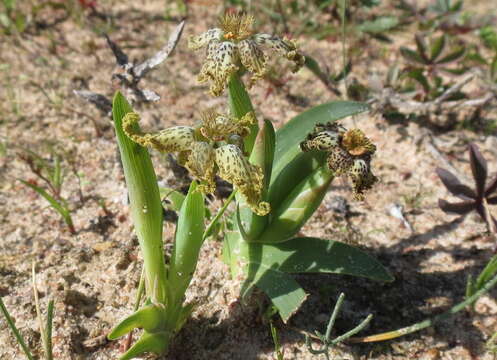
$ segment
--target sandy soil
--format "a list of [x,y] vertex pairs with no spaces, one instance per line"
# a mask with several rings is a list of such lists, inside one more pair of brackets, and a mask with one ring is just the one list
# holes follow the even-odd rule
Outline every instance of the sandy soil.
[[[121,342],[109,342],[104,338],[112,325],[131,312],[141,269],[140,253],[125,202],[125,184],[116,155],[116,145],[109,119],[74,95],[72,90],[88,89],[111,97],[117,86],[110,78],[116,66],[100,32],[106,30],[134,59],[142,60],[161,46],[178,21],[164,21],[164,1],[144,0],[136,4],[132,2],[102,2],[101,11],[113,15],[113,24],[81,13],[50,27],[33,29],[22,36],[2,36],[0,42],[0,141],[7,149],[0,156],[0,294],[29,343],[41,355],[30,277],[31,261],[37,261],[38,285],[44,310],[49,297],[55,299],[54,352],[56,359],[117,359]],[[344,125],[361,127],[379,148],[373,165],[381,181],[363,202],[353,202],[348,182],[337,178],[320,208],[302,232],[309,236],[319,236],[355,244],[379,259],[397,279],[388,285],[344,276],[321,275],[296,277],[311,295],[287,326],[276,321],[285,359],[310,359],[301,331],[323,330],[332,305],[342,290],[348,297],[336,328],[342,334],[371,312],[375,318],[365,333],[371,334],[405,326],[442,312],[463,299],[467,275],[477,275],[493,254],[495,245],[488,239],[485,224],[473,214],[462,220],[445,215],[437,206],[438,197],[450,198],[433,170],[438,166],[446,167],[427,140],[432,135],[441,155],[469,179],[466,143],[476,142],[489,162],[490,173],[497,171],[497,136],[459,129],[441,132],[420,121],[390,122],[373,113],[342,121]],[[238,284],[229,277],[228,269],[221,259],[221,242],[214,240],[204,243],[195,277],[187,295],[199,305],[175,341],[166,359],[276,359],[268,324],[264,323],[261,314],[268,300],[256,294],[253,305],[243,306],[238,302]],[[497,329],[496,289],[476,302],[475,311],[463,311],[440,325],[395,341],[366,345],[343,345],[334,350],[336,359],[495,359],[484,343]],[[158,103],[136,106],[147,129],[158,129],[175,124],[192,124],[200,109],[215,105],[225,106],[225,97],[214,99],[205,95],[206,88],[194,82],[203,57],[187,50],[186,37],[210,28],[221,8],[218,4],[193,3],[183,37],[172,57],[142,82],[162,96]],[[15,179],[37,180],[19,156],[21,146],[48,158],[47,141],[68,152],[80,175],[83,201],[78,197],[79,181],[68,169],[62,193],[73,206],[76,235],[70,235],[60,218],[43,199]],[[265,81],[252,88],[253,101],[258,113],[280,125],[307,108],[336,98],[305,68],[295,75],[285,75],[282,87]],[[369,40],[362,52],[354,51],[354,77],[367,84],[376,74],[384,78],[388,65],[399,59],[397,48],[409,37],[409,33],[396,34],[392,45]],[[334,69],[340,68],[340,42],[336,39],[319,41],[303,35],[299,40],[303,50]],[[0,359],[11,360],[24,358],[2,317],[0,321]],[[159,179],[173,186],[178,184],[160,154],[153,154]],[[410,230],[388,212],[393,204],[402,205]],[[165,224],[165,251],[170,250],[174,226]],[[48,12],[38,16],[48,21],[55,15]],[[104,200],[108,214],[97,203],[99,198]],[[338,211],[345,200],[348,211]],[[495,120],[495,110],[485,115]],[[272,32],[269,23],[262,29]]]

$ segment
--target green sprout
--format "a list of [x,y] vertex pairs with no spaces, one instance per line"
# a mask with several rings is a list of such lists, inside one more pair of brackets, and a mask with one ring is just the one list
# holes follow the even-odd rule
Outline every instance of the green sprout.
[[[33,151],[27,149],[23,149],[19,156],[28,166],[31,171],[46,187],[38,185],[37,181],[32,180],[28,181],[21,179],[18,180],[33,190],[38,194],[48,201],[51,207],[60,214],[67,226],[71,234],[75,234],[76,232],[71,215],[71,209],[69,203],[61,194],[65,176],[64,170],[62,166],[62,157],[55,150],[51,149],[52,161],[48,161]],[[80,198],[82,196],[80,189]]]
[[368,315],[361,323],[349,331],[342,335],[335,338],[336,339],[331,339],[331,332],[332,330],[339,312],[345,298],[345,294],[341,293],[335,305],[331,316],[328,323],[325,334],[315,331],[315,337],[320,340],[323,345],[321,349],[314,349],[311,342],[311,338],[307,333],[305,336],[306,345],[310,353],[314,355],[318,355],[322,354],[325,355],[327,360],[329,360],[329,349],[346,340],[350,338],[365,328],[369,324],[373,317],[373,314]]

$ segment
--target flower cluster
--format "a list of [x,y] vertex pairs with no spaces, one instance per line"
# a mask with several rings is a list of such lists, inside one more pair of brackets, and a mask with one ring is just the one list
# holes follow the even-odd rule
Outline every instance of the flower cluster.
[[269,47],[295,64],[293,72],[297,71],[303,66],[305,59],[292,40],[266,34],[253,34],[252,27],[254,20],[251,15],[227,14],[220,19],[218,28],[213,28],[198,36],[192,36],[189,40],[189,47],[195,51],[203,47],[207,47],[207,57],[198,77],[199,82],[211,81],[210,93],[215,96],[221,95],[232,74],[238,71],[240,64],[253,74],[249,83],[251,85],[264,76],[268,70],[266,65],[268,58],[263,51],[263,47]]
[[376,152],[376,147],[364,134],[361,130],[357,129],[347,130],[335,122],[326,124],[317,124],[313,132],[307,136],[306,140],[300,143],[301,151],[308,151],[315,150],[328,152],[328,167],[336,176],[347,175],[352,180],[355,197],[359,199],[363,199],[365,191],[371,188],[373,184],[377,181],[377,177],[372,174],[370,164],[372,156]]
[[240,119],[222,115],[213,110],[208,110],[202,114],[200,123],[196,127],[182,126],[176,126],[154,133],[142,133],[137,125],[140,116],[135,113],[128,113],[123,119],[123,130],[129,138],[142,146],[151,147],[161,152],[176,152],[180,163],[188,169],[191,174],[201,182],[200,190],[208,193],[215,191],[215,174],[233,184],[244,197],[249,207],[257,214],[262,216],[267,214],[270,209],[269,204],[261,200],[264,176],[261,167],[249,163],[243,152],[243,136],[247,135],[249,131],[248,127],[256,121],[253,113],[248,113]]

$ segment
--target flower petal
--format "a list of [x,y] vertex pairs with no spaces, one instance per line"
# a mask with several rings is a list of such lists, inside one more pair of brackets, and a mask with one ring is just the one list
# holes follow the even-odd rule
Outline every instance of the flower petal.
[[437,168],[436,171],[437,174],[444,185],[452,194],[464,200],[468,200],[471,198],[475,198],[476,196],[475,192],[467,186],[461,183],[457,177],[447,170],[442,168]]
[[219,169],[218,175],[225,180],[233,184],[244,197],[248,205],[257,215],[264,216],[270,211],[269,203],[261,201],[261,197],[262,193],[264,176],[261,168],[255,165],[249,163],[248,159],[244,157],[242,151],[235,145],[229,144],[215,149],[215,155],[216,163]]
[[485,185],[487,174],[487,163],[480,152],[476,144],[472,144],[468,145],[471,168],[476,185],[476,189],[478,196],[485,194],[484,193]]
[[151,147],[163,152],[171,152],[186,151],[190,150],[191,146],[194,141],[194,129],[186,126],[177,126],[165,129],[156,133],[142,133],[137,126],[139,119],[139,114],[131,112],[125,115],[123,119],[123,132],[135,142],[146,147]]
[[334,172],[335,176],[339,176],[347,173],[354,163],[353,157],[345,150],[338,146],[333,148],[329,154],[328,159],[328,166],[330,170]]
[[197,78],[199,82],[204,82],[211,81],[210,93],[215,96],[219,96],[223,91],[232,74],[236,72],[238,68],[236,65],[237,55],[236,48],[236,44],[226,41],[214,45],[210,50],[211,54],[206,60]]
[[314,136],[312,135],[308,136],[307,140],[301,142],[300,146],[303,152],[304,151],[316,150],[321,151],[331,151],[339,145],[339,133],[332,131],[323,131]]
[[251,86],[258,80],[264,77],[267,72],[267,68],[266,65],[267,61],[267,57],[258,46],[254,40],[248,39],[241,41],[238,45],[240,59],[243,66],[253,74],[250,80],[249,86]]
[[348,172],[348,174],[353,183],[354,194],[357,199],[362,200],[364,196],[364,191],[371,189],[373,185],[378,181],[377,177],[373,175],[370,169],[369,161],[362,159],[355,159],[351,167]]
[[190,36],[188,40],[188,47],[193,50],[197,50],[205,46],[214,40],[220,40],[220,39],[222,35],[222,30],[218,28],[213,28],[197,36]]
[[468,201],[456,203],[450,203],[440,198],[438,202],[440,209],[446,213],[453,213],[461,215],[464,215],[475,209],[475,203],[472,201]]
[[197,141],[192,144],[191,151],[185,164],[185,167],[190,171],[192,175],[206,183],[198,185],[200,190],[205,193],[211,193],[215,191],[214,171],[215,163],[215,156],[213,147],[209,144],[205,142]]
[[267,45],[277,52],[285,56],[289,60],[294,62],[295,64],[293,71],[294,72],[298,71],[304,64],[305,58],[297,49],[295,43],[291,40],[287,39],[283,39],[283,40],[278,37],[267,34],[257,34],[252,37],[258,45]]

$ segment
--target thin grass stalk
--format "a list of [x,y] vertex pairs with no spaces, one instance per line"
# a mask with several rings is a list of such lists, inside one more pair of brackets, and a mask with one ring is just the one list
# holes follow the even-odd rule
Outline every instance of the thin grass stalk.
[[0,296],[0,309],[3,314],[5,318],[17,341],[28,359],[29,360],[33,360],[33,357],[26,344],[22,336],[16,326],[8,311],[3,302],[2,298]]
[[428,319],[410,326],[392,331],[369,336],[349,339],[348,341],[354,343],[376,342],[394,339],[402,336],[416,332],[431,326],[444,320],[475,302],[478,298],[490,290],[497,282],[497,274],[492,279],[485,284],[482,288],[464,301],[456,305],[447,311],[430,319]]

